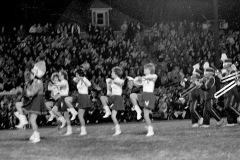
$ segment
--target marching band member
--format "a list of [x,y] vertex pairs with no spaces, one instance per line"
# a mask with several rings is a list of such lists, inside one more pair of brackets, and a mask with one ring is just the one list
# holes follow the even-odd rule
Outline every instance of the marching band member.
[[202,92],[201,88],[200,90],[201,85],[200,81],[199,83],[200,76],[202,73],[203,72],[199,69],[200,67],[199,63],[198,63],[193,66],[194,69],[191,78],[192,83],[191,83],[190,87],[195,85],[197,87],[192,91],[190,92],[189,96],[190,110],[191,114],[192,126],[193,128],[201,126],[203,123],[203,119],[200,114],[196,110],[201,98],[201,96],[200,92]]
[[211,67],[210,67],[208,62],[205,62],[203,67],[204,69],[204,76],[201,88],[204,92],[204,99],[205,101],[203,115],[203,123],[202,127],[207,128],[210,126],[210,115],[211,115],[215,118],[217,122],[217,126],[219,126],[223,124],[224,122],[223,120],[213,107],[214,103],[214,93],[216,92],[215,85],[215,76],[214,78],[215,70]]
[[[114,67],[112,70],[111,77],[112,75],[112,79],[108,78],[109,79],[106,79],[108,91],[107,92],[108,97],[106,96],[101,96],[100,99],[103,106],[106,111],[106,112],[111,113],[111,117],[114,123],[115,127],[115,132],[113,136],[116,136],[121,134],[121,131],[119,123],[116,117],[118,111],[124,110],[124,104],[122,94],[122,89],[124,82],[124,80],[119,77],[121,77],[123,73],[121,68],[119,67]],[[112,114],[110,111],[108,104],[112,104]]]
[[39,62],[35,64],[33,69],[30,71],[32,71],[31,78],[33,81],[31,85],[27,88],[26,93],[27,97],[32,97],[32,98],[31,102],[26,104],[27,105],[17,105],[16,107],[19,113],[19,120],[20,122],[18,126],[15,127],[20,128],[21,128],[28,123],[26,117],[23,113],[23,111],[30,113],[30,122],[33,130],[34,130],[33,134],[30,138],[30,139],[32,143],[36,143],[40,141],[40,135],[38,131],[38,127],[36,121],[36,120],[38,116],[39,115],[46,112],[45,102],[43,94],[43,83],[41,79],[44,75],[46,71],[46,66],[44,61],[39,61]]
[[144,107],[144,118],[148,126],[147,125],[148,129],[147,137],[152,136],[154,135],[153,126],[152,127],[150,116],[149,118],[150,111],[154,109],[155,107],[155,99],[154,90],[155,82],[157,78],[157,76],[155,73],[155,68],[154,64],[150,63],[144,65],[144,72],[145,76],[141,77],[136,77],[134,80],[134,84],[137,85],[142,85],[143,87],[143,92],[142,94],[138,94],[134,93],[130,94],[130,98],[132,103],[134,106],[138,106],[138,101],[140,106]]
[[[236,86],[229,91],[224,94],[224,104],[225,110],[227,114],[227,122],[226,126],[234,126],[234,123],[240,123],[240,113],[237,111],[236,106],[238,106],[239,102],[240,96],[238,92],[237,86]],[[223,73],[218,75],[220,79],[227,75],[232,74],[237,72],[236,66],[233,64],[232,63],[231,59],[227,58],[227,56],[224,52],[221,57],[221,59],[223,63]]]
[[91,85],[91,82],[85,77],[85,73],[83,68],[81,68],[76,71],[76,76],[74,79],[74,80],[77,84],[78,94],[72,97],[67,97],[66,96],[65,101],[69,108],[73,108],[72,102],[73,103],[77,103],[78,111],[78,116],[80,121],[81,127],[81,131],[80,135],[82,136],[87,134],[84,117],[85,110],[91,107],[91,102],[90,97],[88,94],[88,89]]

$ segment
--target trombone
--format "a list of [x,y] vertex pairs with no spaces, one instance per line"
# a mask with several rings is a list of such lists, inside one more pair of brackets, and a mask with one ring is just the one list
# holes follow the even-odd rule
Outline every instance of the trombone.
[[237,85],[235,81],[230,82],[229,84],[225,86],[214,94],[214,97],[217,99],[227,92],[233,88]]
[[185,97],[186,96],[196,88],[198,87],[194,84],[194,85],[188,88],[181,93],[180,92],[180,97]]
[[237,72],[236,72],[224,77],[225,78],[221,79],[221,83],[222,81],[223,83],[228,81],[233,80],[233,81],[229,83],[229,84],[225,86],[214,94],[214,96],[216,99],[220,97],[224,94],[231,90],[233,88],[237,85],[236,80],[239,80],[240,74],[239,76],[240,71],[239,71]]
[[200,85],[196,85],[195,81],[199,82],[201,84],[203,83],[203,80],[204,82],[207,77],[202,77],[201,79],[193,80],[191,78],[191,83],[192,81],[191,85],[193,86],[191,86],[185,90],[181,93],[180,92],[180,97],[185,97],[186,96],[195,89],[198,88],[200,88],[201,85],[199,86]]
[[229,81],[232,80],[236,79],[236,78],[240,77],[240,71],[237,71],[237,72],[230,74],[226,76],[221,79],[221,83],[224,83]]

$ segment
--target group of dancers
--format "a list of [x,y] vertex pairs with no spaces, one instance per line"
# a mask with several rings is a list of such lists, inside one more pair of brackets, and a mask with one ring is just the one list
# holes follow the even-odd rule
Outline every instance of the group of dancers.
[[[38,115],[44,114],[48,111],[50,115],[49,121],[52,121],[56,117],[61,123],[60,128],[64,128],[67,124],[67,132],[63,135],[68,136],[73,133],[71,124],[71,120],[73,120],[78,116],[81,125],[80,132],[80,136],[83,136],[87,134],[86,126],[84,118],[84,113],[91,105],[90,95],[88,93],[91,82],[87,79],[84,68],[80,68],[76,70],[74,79],[78,92],[72,96],[69,96],[68,74],[63,69],[58,72],[51,75],[51,83],[48,84],[48,88],[51,92],[51,98],[45,100],[43,91],[43,85],[42,78],[46,71],[46,66],[43,59],[35,64],[28,76],[29,76],[25,86],[21,102],[17,102],[16,105],[17,112],[15,112],[15,116],[19,119],[19,124],[15,126],[18,128],[23,128],[28,122],[26,115],[27,112],[30,116],[30,123],[33,130],[33,133],[30,138],[30,142],[35,143],[40,142],[40,135],[36,121]],[[132,77],[127,77],[129,82],[137,86],[142,86],[143,90],[142,94],[131,93],[130,96],[131,101],[137,113],[137,118],[138,120],[142,118],[142,110],[139,108],[143,106],[144,118],[147,124],[147,137],[154,135],[154,132],[149,115],[151,110],[155,108],[155,103],[154,88],[157,77],[155,73],[155,64],[149,63],[144,66],[144,76],[139,76],[133,79]],[[106,79],[107,87],[107,95],[101,97],[100,99],[105,111],[103,118],[111,117],[115,127],[115,132],[112,136],[117,136],[121,134],[121,130],[120,125],[116,117],[117,116],[117,112],[125,109],[124,102],[122,95],[125,79],[122,78],[123,72],[122,68],[115,66],[111,71],[111,78]],[[70,118],[69,112],[72,114],[71,119]],[[76,107],[78,111],[75,110]]]
[[[15,116],[19,119],[19,124],[15,127],[19,128],[23,128],[28,122],[25,112],[31,115],[29,119],[33,130],[30,140],[33,143],[40,142],[40,135],[36,121],[38,115],[44,114],[48,111],[50,115],[49,121],[52,121],[56,117],[61,123],[60,128],[64,128],[67,124],[67,132],[63,135],[68,136],[73,133],[71,124],[71,120],[75,119],[78,114],[81,126],[80,131],[80,135],[83,136],[87,134],[86,126],[84,118],[84,113],[91,105],[90,95],[88,93],[91,83],[87,78],[84,68],[80,68],[75,71],[75,78],[73,79],[76,84],[76,87],[78,91],[75,95],[69,96],[68,74],[63,70],[52,74],[51,79],[51,83],[48,84],[48,90],[51,91],[51,98],[45,100],[42,78],[46,71],[46,66],[43,60],[35,64],[28,76],[21,101],[16,103],[17,112],[15,112]],[[209,63],[205,62],[203,66],[203,73],[200,69],[199,63],[193,66],[193,72],[191,78],[190,88],[194,88],[188,94],[189,97],[192,127],[200,127],[208,128],[210,125],[210,117],[216,118],[217,126],[221,126],[224,122],[223,119],[214,107],[216,89],[215,80],[216,76],[218,76],[220,80],[233,73],[238,74],[236,67],[232,64],[231,59],[227,58],[226,54],[222,54],[223,68],[220,72],[216,72],[214,68],[210,67]],[[155,108],[155,100],[154,89],[157,76],[155,73],[155,64],[149,63],[144,65],[144,76],[131,77],[127,77],[129,83],[133,83],[128,86],[142,86],[144,91],[140,94],[132,93],[129,96],[133,106],[133,108],[137,113],[137,118],[138,120],[142,118],[142,107],[144,118],[147,124],[147,137],[155,135],[149,114]],[[121,134],[121,130],[120,125],[116,117],[118,112],[125,109],[123,97],[122,96],[125,79],[122,78],[123,72],[122,68],[116,66],[111,69],[111,78],[106,78],[107,88],[107,95],[99,97],[105,111],[104,119],[110,116],[115,126],[115,132],[112,136],[117,136]],[[240,95],[237,90],[237,86],[240,84],[238,79],[234,79],[237,85],[230,90],[224,94],[224,104],[227,115],[227,126],[232,126],[236,123],[240,123],[240,114],[236,108],[239,104]],[[204,104],[203,116],[200,115],[197,110],[198,105],[203,98]],[[75,110],[76,107],[78,111]]]
[[[226,92],[223,94],[224,100],[224,108],[226,112],[227,118],[227,124],[224,126],[233,126],[237,123],[240,123],[240,114],[238,110],[240,94],[238,92],[237,86],[240,84],[238,78],[238,72],[235,65],[233,64],[231,58],[230,60],[224,52],[221,56],[221,60],[223,64],[223,69],[222,67],[221,72],[217,71],[212,67],[210,67],[208,62],[205,62],[203,66],[203,73],[200,69],[199,62],[193,66],[193,74],[192,72],[190,87],[194,87],[189,94],[190,108],[192,124],[192,127],[200,127],[208,128],[210,125],[210,115],[217,121],[217,126],[220,126],[224,124],[224,120],[214,106],[214,102],[217,100],[215,94],[217,93],[215,84],[217,76],[220,80],[220,81],[227,77],[227,78],[233,74],[235,76],[231,79],[234,85],[232,88],[221,89]],[[204,100],[204,104],[203,115],[201,116],[198,111],[197,107],[201,100]],[[230,83],[221,83],[223,87]]]

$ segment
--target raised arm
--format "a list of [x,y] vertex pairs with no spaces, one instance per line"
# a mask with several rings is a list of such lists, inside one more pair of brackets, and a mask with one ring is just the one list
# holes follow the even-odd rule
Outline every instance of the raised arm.
[[91,85],[91,82],[85,77],[83,77],[82,80],[86,85],[88,87],[92,86]]
[[36,82],[35,82],[31,85],[34,85],[30,88],[32,89],[29,89],[28,93],[27,91],[28,96],[33,96],[39,93],[39,91],[43,90],[43,83],[40,81]]

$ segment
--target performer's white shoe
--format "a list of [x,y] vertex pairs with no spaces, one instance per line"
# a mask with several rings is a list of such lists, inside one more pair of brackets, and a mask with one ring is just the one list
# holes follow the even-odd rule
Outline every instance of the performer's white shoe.
[[203,125],[200,127],[205,128],[209,128],[211,126],[209,125]]
[[222,118],[221,120],[217,122],[217,126],[221,126],[224,122],[224,120]]
[[83,126],[81,128],[80,136],[83,136],[87,134],[86,128],[87,127]]
[[75,119],[78,114],[78,112],[73,108],[69,108],[69,112],[72,114],[71,121],[75,120]]
[[40,133],[38,132],[34,132],[32,136],[31,135],[30,139],[32,143],[36,143],[40,142]]
[[63,124],[59,127],[62,128],[66,125],[66,121],[64,117],[62,116],[57,119]]
[[19,119],[19,115],[20,115],[18,111],[17,111],[13,113],[15,114],[14,115]]
[[31,141],[33,141],[35,138],[35,132],[34,132],[29,139]]
[[200,127],[203,123],[203,118],[201,117],[198,121],[198,125],[200,125]]
[[72,134],[72,127],[71,126],[67,126],[67,132],[63,135],[68,136]]
[[54,113],[52,112],[54,111],[49,111],[50,115],[49,120],[48,118],[48,122],[54,121],[52,120],[56,117]]
[[137,120],[140,120],[142,117],[141,112],[142,114],[142,112],[138,105],[137,105],[134,107],[137,113]]
[[240,116],[238,117],[237,118],[237,122],[240,123]]
[[117,136],[121,134],[121,132],[120,125],[116,125],[115,128],[115,134],[114,132],[113,136]]
[[198,128],[199,126],[199,124],[198,123],[194,123],[192,126],[192,128]]
[[27,123],[28,125],[28,122],[26,116],[24,115],[19,114],[19,121],[20,121],[18,125],[14,126],[17,128],[23,128]]
[[104,116],[102,117],[104,118],[108,118],[111,114],[111,112],[108,106],[105,106],[103,107],[106,112]]
[[153,136],[154,135],[153,126],[148,126],[148,132],[146,136],[147,137]]
[[224,127],[231,127],[236,125],[234,124],[228,124],[224,125]]

